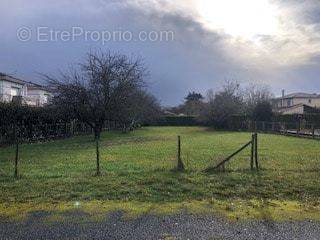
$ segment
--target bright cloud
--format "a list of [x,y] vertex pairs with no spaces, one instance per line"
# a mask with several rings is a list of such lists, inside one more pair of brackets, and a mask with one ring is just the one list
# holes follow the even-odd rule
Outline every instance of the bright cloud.
[[[306,3],[305,1],[288,1],[286,5],[283,1],[259,0],[226,0],[222,1],[218,0],[179,0],[175,1],[159,0],[146,1],[144,0],[128,0],[129,4],[133,5],[146,11],[174,12],[193,17],[194,20],[202,24],[206,31],[220,34],[225,39],[223,49],[233,60],[253,66],[266,68],[270,68],[303,64],[310,64],[315,56],[320,55],[320,22],[307,22],[308,18],[313,10],[320,6],[319,2],[311,0]],[[205,43],[210,47],[210,38],[208,39],[199,39],[200,43]]]
[[274,35],[278,33],[278,28],[279,26],[277,16],[277,11],[276,7],[268,2],[268,0],[244,0],[240,1],[228,0],[220,1],[204,0],[200,0],[195,3],[200,16],[201,16],[202,20],[207,27],[213,29],[220,29],[230,35],[237,37],[254,40],[255,37],[259,35]]
[[246,0],[242,1],[232,0],[221,1],[203,0],[195,1],[200,5],[199,12],[200,18],[204,19],[204,24],[212,31],[222,31],[230,36],[225,40],[225,49],[227,53],[233,56],[237,56],[239,61],[244,62],[251,63],[256,66],[266,68],[280,66],[306,64],[311,63],[313,58],[320,54],[320,23],[307,23],[304,21],[308,16],[308,11],[315,9],[315,3],[311,3],[307,4],[303,1],[290,5],[283,5],[276,1],[260,0]]

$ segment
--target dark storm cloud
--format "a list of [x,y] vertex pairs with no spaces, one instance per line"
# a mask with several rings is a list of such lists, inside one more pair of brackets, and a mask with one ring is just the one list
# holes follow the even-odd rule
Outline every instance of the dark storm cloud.
[[297,22],[308,24],[320,23],[320,2],[317,0],[274,0],[272,1],[279,5],[278,6],[282,7],[287,10],[292,12],[295,13],[295,17]]
[[[270,84],[276,92],[280,87],[295,90],[292,84],[301,85],[301,80],[318,90],[320,89],[316,81],[319,63],[316,51],[310,51],[309,55],[296,56],[297,62],[292,65],[269,67],[269,57],[273,60],[273,56],[257,56],[256,51],[251,47],[250,42],[238,42],[226,34],[205,28],[194,15],[182,8],[177,9],[172,7],[167,1],[141,1],[137,4],[133,1],[105,1],[99,0],[87,1],[83,0],[77,1],[21,1],[16,0],[2,2],[2,13],[0,17],[0,58],[0,71],[11,73],[28,80],[40,81],[37,77],[37,72],[54,74],[61,70],[66,69],[69,64],[81,61],[85,53],[93,49],[107,49],[143,57],[151,74],[149,81],[151,90],[159,97],[164,105],[180,103],[187,92],[193,90],[203,92],[210,88],[217,89],[225,79],[232,78],[241,81],[259,81]],[[172,31],[174,35],[174,41],[110,41],[103,45],[98,41],[85,41],[81,39],[74,41],[61,41],[37,42],[34,38],[27,42],[17,41],[16,30],[22,26],[27,26],[34,31],[39,26],[44,26],[58,30],[69,30],[75,26],[80,26],[86,30],[97,31],[107,30],[112,31],[119,30],[123,31],[127,30],[135,34],[141,31]],[[260,36],[262,43],[279,55],[274,58],[282,58],[290,51],[295,40],[283,38],[279,39],[272,36]],[[316,16],[317,8],[310,5],[308,9],[313,23],[318,21]],[[314,49],[319,41],[317,34],[312,34],[308,39]],[[298,27],[308,32],[308,22],[300,20]],[[308,62],[298,63],[306,59],[312,56]],[[189,6],[193,0],[189,0]]]
[[[205,31],[199,23],[195,22],[192,18],[175,14],[155,12],[147,13],[137,8],[132,7],[119,8],[113,12],[112,5],[99,5],[97,12],[84,14],[80,8],[72,12],[65,9],[61,12],[57,11],[61,6],[51,6],[51,14],[47,8],[42,8],[41,13],[38,9],[36,15],[26,20],[22,15],[18,24],[12,25],[8,37],[1,46],[1,50],[4,61],[1,61],[1,70],[32,80],[37,77],[36,72],[46,72],[55,73],[60,69],[64,69],[67,64],[80,61],[86,52],[96,48],[107,49],[137,55],[143,57],[151,73],[150,86],[153,92],[162,100],[163,104],[177,103],[182,100],[187,91],[194,90],[205,92],[208,88],[215,87],[219,81],[225,77],[230,69],[218,48],[215,50],[215,45],[221,43],[222,36]],[[149,31],[156,31],[169,30],[174,32],[174,41],[154,42],[110,42],[105,46],[92,41],[61,42],[63,41],[43,42],[32,41],[28,42],[18,42],[14,31],[20,26],[30,26],[35,32],[36,26],[46,26],[66,30],[73,26],[81,26],[86,29],[97,30],[129,30],[136,33],[142,30]],[[208,54],[208,47],[205,43],[210,39],[210,54]]]

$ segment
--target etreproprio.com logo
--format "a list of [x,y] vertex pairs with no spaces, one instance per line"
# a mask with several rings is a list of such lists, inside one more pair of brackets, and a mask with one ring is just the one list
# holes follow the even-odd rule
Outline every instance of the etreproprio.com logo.
[[72,27],[66,30],[59,30],[48,27],[42,26],[34,29],[27,27],[20,27],[17,31],[17,39],[22,42],[34,41],[43,42],[67,42],[80,40],[96,42],[99,42],[103,45],[109,42],[130,42],[134,41],[147,42],[167,42],[174,41],[174,32],[170,30],[156,31],[141,31],[137,32],[128,30],[115,30],[111,31],[107,30],[87,30],[82,27]]

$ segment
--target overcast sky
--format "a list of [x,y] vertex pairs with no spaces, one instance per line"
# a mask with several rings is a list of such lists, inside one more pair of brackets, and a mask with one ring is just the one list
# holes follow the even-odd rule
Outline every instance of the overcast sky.
[[269,85],[277,96],[283,88],[288,92],[299,91],[320,92],[320,2],[316,0],[190,0],[72,0],[28,0],[0,0],[0,72],[8,73],[20,78],[37,82],[41,81],[37,73],[57,74],[60,70],[64,71],[70,64],[80,62],[88,51],[96,49],[110,50],[144,58],[150,73],[149,81],[151,90],[161,101],[162,105],[172,105],[180,103],[189,91],[198,91],[204,94],[210,88],[218,91],[225,79],[233,79],[243,83],[256,82]]

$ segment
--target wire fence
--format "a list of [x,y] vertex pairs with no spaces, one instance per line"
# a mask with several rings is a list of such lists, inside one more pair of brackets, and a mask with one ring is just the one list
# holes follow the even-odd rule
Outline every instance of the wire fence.
[[253,131],[269,133],[287,135],[298,137],[303,137],[307,138],[320,139],[320,123],[318,124],[310,123],[305,120],[301,120],[294,122],[277,122],[255,121],[246,121],[242,122],[237,126],[230,126],[231,130]]

